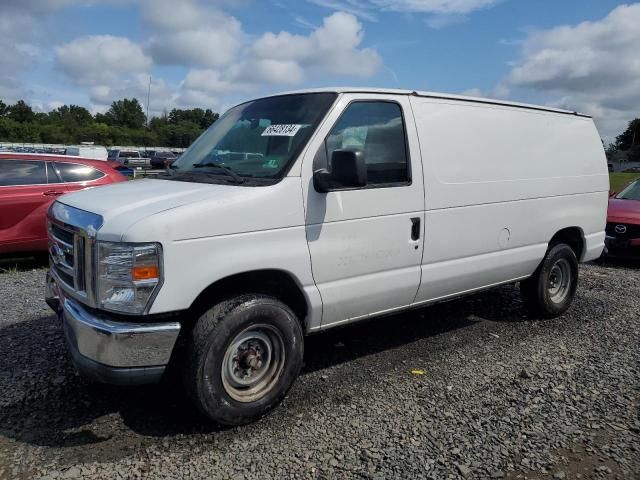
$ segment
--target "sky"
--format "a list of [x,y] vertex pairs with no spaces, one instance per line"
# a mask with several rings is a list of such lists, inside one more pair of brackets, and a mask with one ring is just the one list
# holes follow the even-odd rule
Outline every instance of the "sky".
[[292,89],[333,86],[369,86],[456,93],[549,105],[592,114],[602,136],[609,141],[624,129],[629,120],[640,116],[640,4],[607,0],[0,0],[0,99],[8,103],[21,98],[41,112],[66,104],[82,105],[94,112],[104,112],[114,99],[137,97],[145,107],[150,81],[150,113],[155,116],[173,108],[205,107],[221,112],[246,99]]

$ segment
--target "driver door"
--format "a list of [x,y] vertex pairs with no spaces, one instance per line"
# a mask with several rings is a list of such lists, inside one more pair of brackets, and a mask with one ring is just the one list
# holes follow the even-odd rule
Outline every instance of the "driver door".
[[[323,307],[322,326],[354,320],[409,305],[413,302],[420,283],[420,267],[423,249],[424,199],[422,172],[417,136],[407,96],[383,95],[345,94],[340,99],[311,142],[304,159],[302,174],[306,221],[306,232],[314,279],[322,297]],[[325,167],[331,170],[332,152],[338,149],[349,149],[362,151],[367,167],[367,186],[319,193],[313,186],[313,171]]]

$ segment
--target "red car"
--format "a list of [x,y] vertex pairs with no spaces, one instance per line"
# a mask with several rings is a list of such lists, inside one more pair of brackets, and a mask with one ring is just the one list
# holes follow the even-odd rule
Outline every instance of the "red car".
[[609,199],[605,244],[608,255],[619,256],[640,256],[640,179],[637,179],[618,194]]
[[46,214],[49,205],[60,195],[70,192],[127,180],[123,175],[110,166],[110,162],[55,155],[21,154],[2,152],[0,156],[0,254],[19,252],[32,252],[47,251]]

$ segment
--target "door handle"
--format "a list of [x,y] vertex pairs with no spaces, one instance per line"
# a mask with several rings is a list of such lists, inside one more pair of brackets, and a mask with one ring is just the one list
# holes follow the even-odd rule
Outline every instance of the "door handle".
[[52,190],[48,190],[42,193],[45,196],[56,196],[61,195],[65,192],[62,191]]
[[411,239],[412,241],[416,241],[420,238],[421,222],[419,217],[415,217],[411,218],[412,225],[411,226]]

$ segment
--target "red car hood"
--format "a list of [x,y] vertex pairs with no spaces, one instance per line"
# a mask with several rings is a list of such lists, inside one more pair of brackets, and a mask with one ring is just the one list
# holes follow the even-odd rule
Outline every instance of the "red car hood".
[[609,200],[607,221],[614,223],[621,223],[640,224],[640,201],[611,198]]

